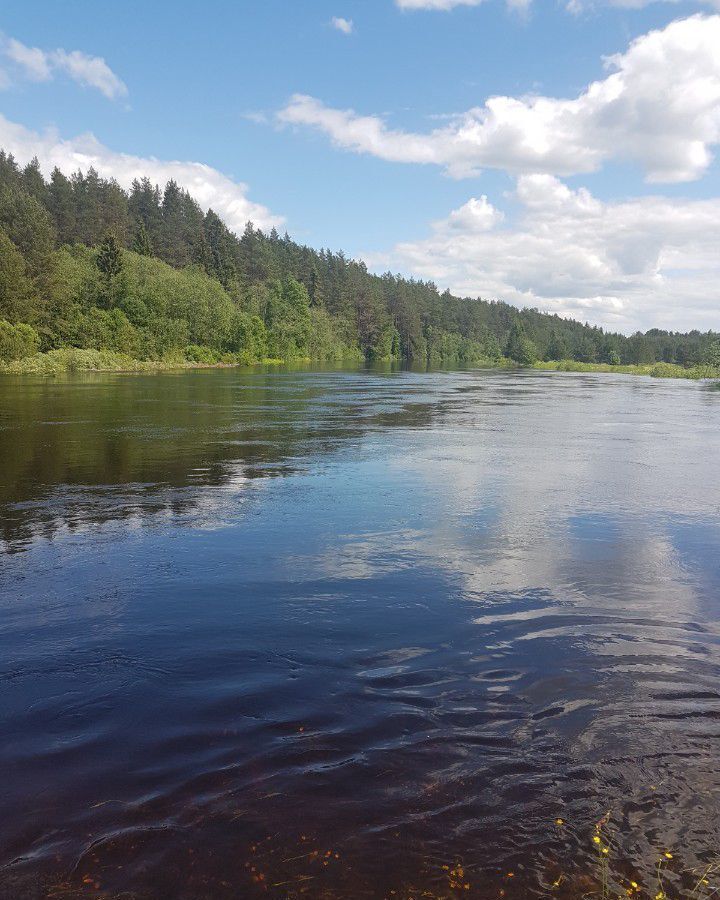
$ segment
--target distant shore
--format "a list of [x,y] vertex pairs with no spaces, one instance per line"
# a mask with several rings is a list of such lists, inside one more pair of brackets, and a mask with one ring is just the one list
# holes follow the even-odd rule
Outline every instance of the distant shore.
[[212,361],[192,360],[176,357],[157,360],[140,360],[124,354],[108,350],[70,349],[63,349],[40,353],[8,362],[0,362],[0,374],[53,376],[62,374],[114,372],[119,373],[173,371],[171,370],[245,367],[255,365],[282,365],[286,361],[279,359],[265,358],[260,361],[236,359]]
[[[153,372],[193,369],[247,367],[263,365],[284,365],[289,361],[275,358],[264,358],[260,360],[227,357],[217,360],[189,360],[179,356],[155,360],[139,360],[128,355],[109,350],[65,348],[37,354],[8,362],[0,362],[0,374],[52,376],[85,372],[89,373],[114,372],[118,373]],[[504,369],[523,368],[544,371],[577,372],[639,375],[657,378],[680,378],[693,380],[720,379],[720,368],[704,365],[687,367],[661,362],[638,365],[614,365],[602,363],[589,363],[572,360],[548,361],[539,361],[528,367],[520,367],[506,358],[498,360],[488,360],[480,367]],[[313,362],[310,358],[292,359],[292,364],[309,364]]]
[[714,379],[720,379],[720,368],[707,365],[698,365],[691,367],[685,367],[670,363],[660,362],[638,365],[613,365],[602,363],[588,363],[571,360],[540,361],[533,364],[532,368],[547,371],[582,372],[590,372],[624,374],[648,376],[659,378],[679,378],[695,380]]

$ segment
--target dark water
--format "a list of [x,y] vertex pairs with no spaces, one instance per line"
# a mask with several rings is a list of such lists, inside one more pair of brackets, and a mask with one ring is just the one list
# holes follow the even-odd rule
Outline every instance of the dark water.
[[662,851],[670,896],[691,895],[690,871],[720,854],[720,392],[703,383],[545,373],[202,372],[173,375],[115,375],[66,380],[3,379],[0,383],[0,897],[252,898],[257,897],[367,898],[580,896],[598,888],[602,873],[592,829],[607,812],[608,878],[621,890],[633,879],[654,896],[653,872]]

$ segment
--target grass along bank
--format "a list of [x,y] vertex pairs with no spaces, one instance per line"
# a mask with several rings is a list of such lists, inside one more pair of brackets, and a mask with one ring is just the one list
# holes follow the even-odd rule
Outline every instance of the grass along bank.
[[574,360],[561,360],[559,361],[538,361],[531,366],[535,369],[549,371],[578,372],[594,372],[639,375],[661,378],[680,378],[696,380],[711,379],[720,379],[720,367],[705,365],[698,365],[687,367],[669,363],[659,362],[649,364],[627,365],[614,365],[603,363],[587,363]]
[[[360,365],[365,359],[359,350],[334,356],[330,359],[314,359],[310,357],[294,357],[290,360],[274,357],[253,358],[246,353],[220,353],[207,346],[188,346],[182,351],[168,353],[159,359],[139,359],[128,354],[108,349],[64,348],[33,354],[9,361],[0,361],[0,374],[51,376],[84,372],[150,372],[198,368],[267,365],[283,365],[290,362],[304,364],[330,362]],[[701,365],[687,367],[661,362],[639,365],[614,365],[603,363],[588,363],[571,360],[534,362],[529,368],[544,371],[613,373],[648,376],[659,378],[679,378],[695,380],[720,379],[720,367]],[[498,359],[473,359],[473,367],[493,369],[513,369],[518,364],[504,356]]]
[[[161,359],[141,360],[120,352],[102,349],[63,348],[0,363],[0,374],[52,376],[84,372],[146,372],[204,368],[262,365],[283,365],[286,361],[282,359],[268,358],[257,360],[244,357],[240,354],[170,354]],[[292,359],[296,362],[310,363],[310,359]]]

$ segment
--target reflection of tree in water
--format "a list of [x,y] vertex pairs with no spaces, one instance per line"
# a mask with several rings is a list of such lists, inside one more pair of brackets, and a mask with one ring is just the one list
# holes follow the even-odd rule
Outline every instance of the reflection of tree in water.
[[431,421],[436,403],[412,401],[406,388],[397,396],[397,385],[363,375],[329,382],[320,375],[249,374],[221,371],[155,376],[102,376],[58,381],[6,380],[0,403],[0,454],[4,466],[0,483],[0,538],[10,551],[20,549],[30,538],[120,519],[199,514],[211,488],[223,490],[226,500],[247,486],[248,481],[291,474],[312,454],[331,454],[346,440],[386,427],[423,427]]

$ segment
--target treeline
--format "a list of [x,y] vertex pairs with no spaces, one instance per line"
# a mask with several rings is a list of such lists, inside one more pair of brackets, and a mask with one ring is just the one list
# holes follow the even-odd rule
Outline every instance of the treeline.
[[255,361],[263,358],[333,360],[397,360],[429,366],[494,362],[505,356],[523,365],[539,360],[572,360],[620,365],[666,362],[686,366],[702,364],[720,365],[720,335],[711,332],[682,334],[654,330],[629,337],[531,309],[519,310],[507,303],[441,294],[434,284],[389,274],[371,275],[363,263],[346,258],[343,253],[304,247],[274,229],[267,235],[249,223],[240,237],[234,234],[211,209],[204,213],[192,196],[171,180],[162,190],[145,178],[134,182],[129,193],[91,169],[68,178],[56,168],[46,182],[36,159],[22,169],[11,156],[0,150],[0,359],[14,359],[37,352],[69,347],[112,350],[141,359],[183,358],[196,361]]

